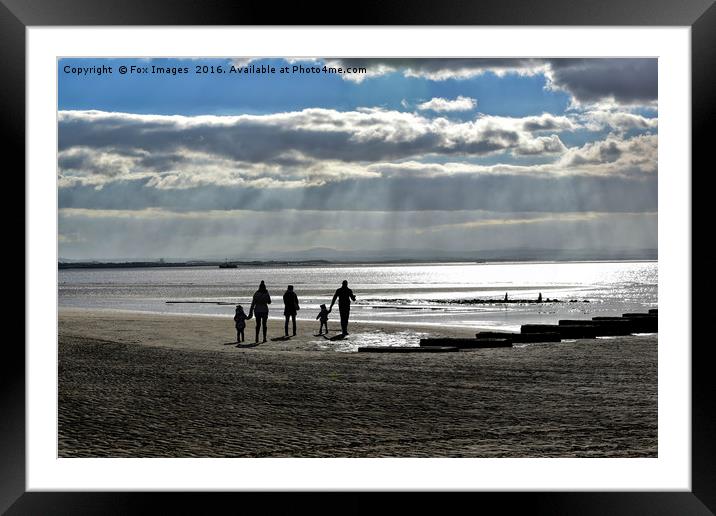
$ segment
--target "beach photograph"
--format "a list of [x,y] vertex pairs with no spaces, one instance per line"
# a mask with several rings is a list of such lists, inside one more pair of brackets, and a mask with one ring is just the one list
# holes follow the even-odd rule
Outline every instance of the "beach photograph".
[[58,60],[57,165],[58,234],[57,453],[66,458],[658,458],[658,83],[656,58],[488,58],[190,57],[184,58],[70,58]]

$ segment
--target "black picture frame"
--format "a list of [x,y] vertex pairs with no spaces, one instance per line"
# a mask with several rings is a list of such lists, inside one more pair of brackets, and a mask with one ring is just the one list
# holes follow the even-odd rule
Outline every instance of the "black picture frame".
[[[370,0],[339,9],[337,4],[288,3],[279,7],[271,3],[180,0],[0,0],[0,51],[4,91],[0,98],[6,169],[14,162],[15,170],[25,170],[25,31],[28,26],[101,25],[345,25],[347,20],[352,25],[404,25],[691,26],[692,114],[692,235],[712,234],[704,225],[711,219],[697,196],[708,195],[709,153],[708,128],[716,114],[714,94],[716,79],[716,6],[712,0],[597,0],[567,1],[492,0],[468,3],[455,0],[399,2]],[[691,492],[560,492],[452,494],[447,502],[443,497],[425,499],[425,493],[413,493],[400,502],[406,511],[413,507],[448,509],[468,502],[468,507],[499,507],[501,513],[526,512],[552,514],[713,514],[716,510],[716,425],[714,418],[712,355],[710,339],[692,340],[691,345],[692,367],[692,488]],[[0,362],[0,511],[9,514],[128,514],[154,512],[147,502],[159,504],[162,513],[207,513],[221,505],[237,512],[258,503],[264,512],[286,503],[268,493],[133,493],[25,492],[25,350],[9,341]],[[314,494],[304,493],[291,497],[292,511],[304,505],[315,511],[366,512],[383,504],[381,494],[349,493],[339,501],[330,493]],[[708,244],[694,240],[692,248],[692,275],[709,286],[715,259],[695,250]],[[703,321],[708,317],[706,303],[697,304],[693,298],[692,322]]]

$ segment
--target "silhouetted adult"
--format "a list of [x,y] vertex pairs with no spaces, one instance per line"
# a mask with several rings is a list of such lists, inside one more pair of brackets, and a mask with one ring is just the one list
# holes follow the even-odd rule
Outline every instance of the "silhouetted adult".
[[341,287],[335,291],[329,310],[330,313],[335,303],[336,299],[338,299],[339,305],[339,310],[341,322],[342,334],[344,335],[348,335],[348,323],[350,312],[351,301],[357,300],[352,291],[348,286],[348,282],[344,280]]
[[251,318],[254,314],[256,318],[256,326],[255,343],[258,343],[260,328],[263,327],[263,342],[267,342],[267,322],[269,310],[267,305],[271,303],[271,299],[263,280],[262,280],[257,291],[253,294],[252,302],[250,307],[249,318]]
[[287,289],[283,296],[284,305],[285,327],[285,336],[289,336],[288,329],[289,319],[292,319],[293,327],[293,336],[296,336],[296,319],[297,311],[300,310],[298,297],[297,296],[292,285],[288,285]]

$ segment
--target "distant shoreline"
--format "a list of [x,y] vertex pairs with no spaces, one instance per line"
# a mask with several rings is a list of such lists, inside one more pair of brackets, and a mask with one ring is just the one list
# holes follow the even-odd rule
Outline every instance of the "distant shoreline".
[[[228,262],[212,261],[170,262],[147,262],[141,261],[139,262],[58,262],[58,269],[85,268],[150,268],[207,267],[218,267]],[[232,261],[228,263],[246,267],[281,266],[330,265],[334,263],[332,262],[317,260],[309,260],[305,261]]]
[[612,258],[590,259],[522,259],[506,258],[485,260],[449,259],[429,260],[419,259],[373,260],[303,260],[287,261],[283,260],[249,261],[197,261],[175,262],[142,261],[130,262],[58,262],[58,269],[106,269],[129,268],[164,268],[219,267],[228,263],[237,266],[226,269],[231,270],[238,267],[284,267],[378,265],[405,265],[438,264],[509,264],[571,263],[658,262],[658,258]]

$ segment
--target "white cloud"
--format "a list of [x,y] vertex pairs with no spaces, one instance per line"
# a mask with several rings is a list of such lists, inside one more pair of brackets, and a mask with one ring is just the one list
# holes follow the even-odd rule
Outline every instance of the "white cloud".
[[[429,118],[413,113],[370,108],[344,112],[326,109],[313,109],[268,115],[212,116],[193,117],[74,111],[60,111],[59,184],[61,188],[85,185],[100,188],[109,183],[143,180],[146,187],[161,190],[183,190],[211,186],[298,189],[357,179],[374,179],[386,174],[405,174],[435,177],[463,174],[564,175],[626,175],[643,172],[650,173],[657,169],[656,135],[649,134],[625,139],[618,130],[604,140],[568,149],[557,133],[591,127],[590,124],[607,123],[624,128],[644,122],[650,126],[657,122],[630,113],[590,112],[578,115],[579,123],[568,117],[547,114],[523,117],[502,117],[482,115],[471,121],[453,121],[443,117]],[[480,157],[503,154],[505,162],[491,165],[474,164]],[[511,164],[510,155],[539,160],[538,164]],[[439,162],[427,163],[439,156]],[[545,163],[544,157],[555,160]]]
[[643,173],[651,174],[656,173],[658,166],[658,136],[651,134],[641,135],[626,139],[612,133],[604,140],[587,143],[580,147],[574,147],[567,150],[561,157],[556,165],[567,170],[580,170],[593,173],[606,174],[620,173],[624,174]]
[[429,110],[439,112],[468,111],[476,108],[477,102],[475,99],[463,96],[459,96],[453,100],[437,97],[435,97],[430,100],[420,104],[417,106],[419,110]]
[[[544,140],[532,139],[529,144],[536,142],[541,153],[545,153],[545,147],[559,146],[559,156],[554,162],[526,165],[500,163],[492,165],[484,165],[461,162],[429,163],[417,161],[405,161],[398,163],[378,163],[367,166],[368,170],[378,172],[384,176],[433,177],[431,178],[476,175],[501,175],[539,177],[559,177],[569,175],[598,176],[625,176],[632,177],[636,174],[654,174],[658,168],[657,135],[639,135],[627,139],[612,133],[606,139],[568,148],[559,139],[551,140],[551,136]],[[522,154],[529,155],[531,149],[525,148]]]
[[557,132],[566,131],[573,131],[580,128],[579,124],[565,116],[558,116],[547,113],[543,113],[540,115],[536,115],[510,119],[504,118],[500,119],[506,123],[507,120],[517,121],[520,125],[519,126],[523,131],[536,132],[553,131]]
[[617,111],[613,109],[601,109],[597,110],[588,110],[577,116],[585,129],[592,131],[599,131],[606,128],[614,131],[623,132],[633,129],[640,130],[654,130],[658,128],[658,118],[654,117],[646,117],[641,115],[623,111]]
[[483,116],[470,121],[453,121],[442,117],[430,118],[414,113],[374,108],[360,108],[352,111],[313,108],[300,111],[260,115],[216,116],[143,115],[94,111],[63,111],[59,113],[59,173],[61,186],[80,184],[100,185],[107,182],[151,178],[147,186],[163,189],[176,188],[192,188],[204,185],[280,186],[290,189],[346,179],[374,177],[367,164],[441,156],[463,159],[501,153],[511,153],[521,156],[547,156],[561,153],[566,149],[557,134],[544,134],[574,130],[576,125],[566,117],[545,114],[520,118]]
[[560,154],[566,150],[565,146],[557,135],[552,135],[550,136],[542,136],[535,138],[528,139],[515,149],[515,154],[526,156],[531,155],[537,155]]

